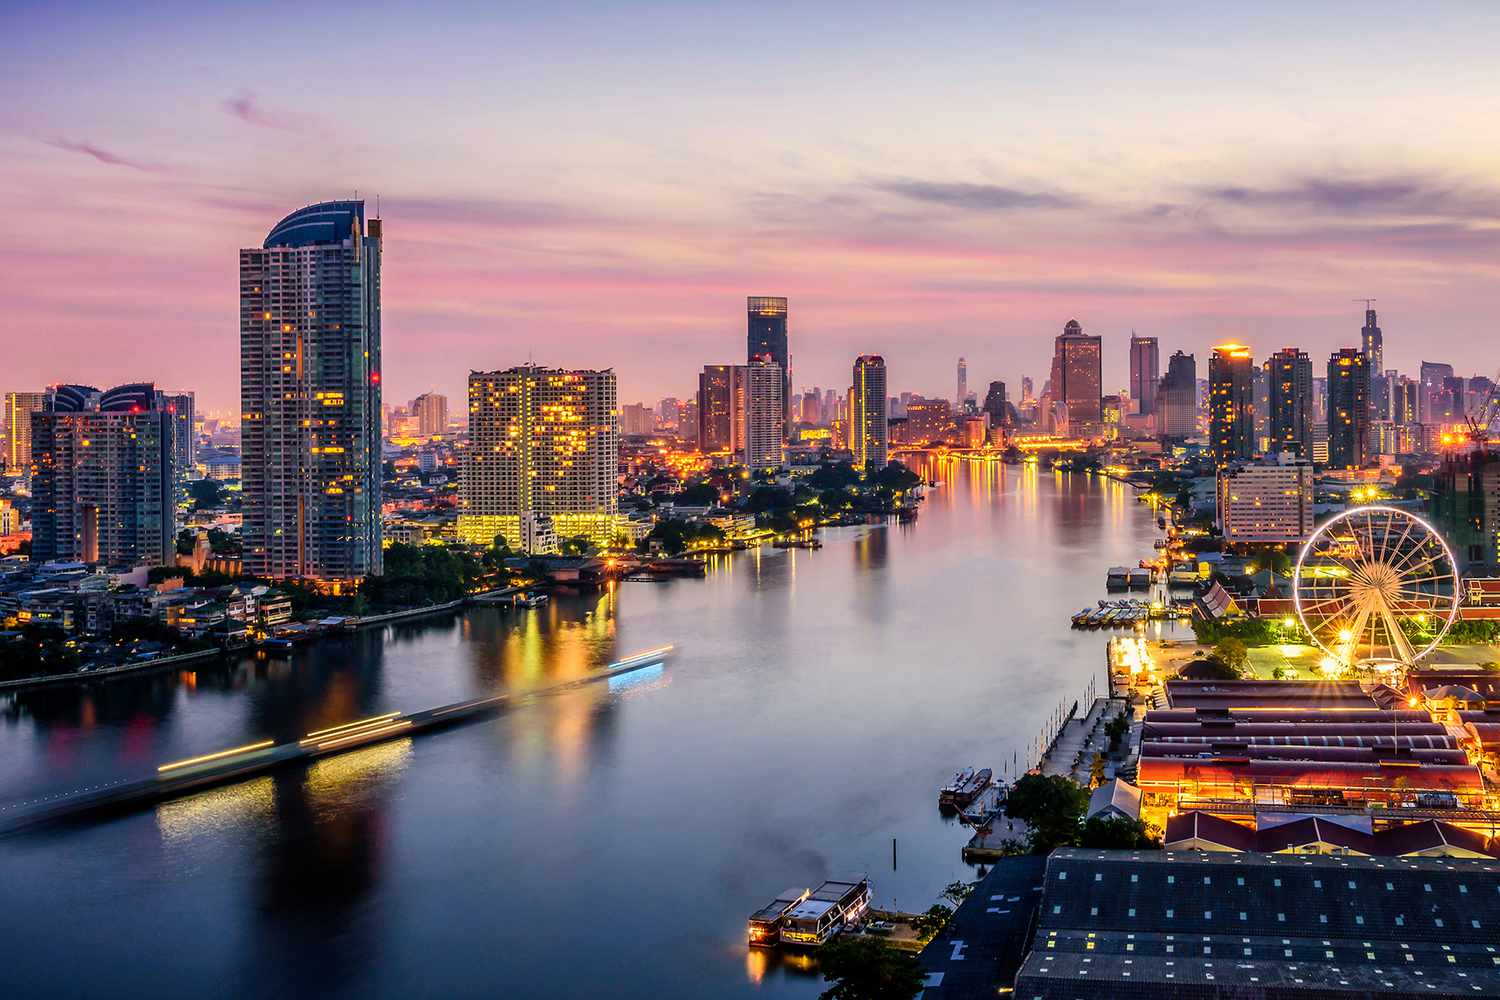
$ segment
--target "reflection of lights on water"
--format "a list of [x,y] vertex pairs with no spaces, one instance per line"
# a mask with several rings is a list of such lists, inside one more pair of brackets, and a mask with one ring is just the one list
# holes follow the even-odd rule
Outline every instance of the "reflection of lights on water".
[[664,664],[658,663],[640,669],[610,677],[607,682],[610,693],[614,693],[648,686],[664,679]]
[[746,972],[748,980],[753,984],[758,986],[763,980],[769,967],[770,957],[769,953],[763,948],[746,947]]
[[156,811],[158,829],[163,839],[169,843],[182,843],[202,834],[219,832],[248,821],[260,823],[270,820],[274,812],[274,781],[269,777],[262,777],[208,790],[160,804]]
[[411,756],[412,742],[410,738],[402,738],[320,760],[308,769],[305,781],[306,789],[311,796],[324,797],[338,793],[351,786],[357,786],[370,782],[383,782],[401,774]]

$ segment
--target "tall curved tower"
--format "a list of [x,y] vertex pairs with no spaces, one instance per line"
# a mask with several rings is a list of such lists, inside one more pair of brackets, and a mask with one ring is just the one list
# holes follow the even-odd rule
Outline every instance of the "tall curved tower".
[[285,217],[270,231],[262,247],[240,250],[243,536],[245,571],[273,579],[306,578],[332,586],[349,585],[381,570],[381,465],[380,460],[381,368],[380,306],[381,220],[366,219],[363,201],[335,201],[307,206]]

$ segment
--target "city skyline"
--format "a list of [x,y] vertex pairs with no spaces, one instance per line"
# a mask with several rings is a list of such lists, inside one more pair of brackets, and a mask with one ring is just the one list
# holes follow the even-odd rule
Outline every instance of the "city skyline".
[[[157,74],[143,84],[134,65],[117,70],[126,86],[34,88],[0,122],[0,173],[16,257],[0,281],[13,325],[57,333],[52,350],[15,351],[9,389],[39,389],[56,380],[193,385],[203,410],[233,411],[233,284],[212,263],[260,236],[264,219],[297,204],[378,192],[405,249],[387,270],[387,356],[395,399],[433,390],[460,399],[466,370],[522,363],[615,367],[626,399],[687,395],[702,361],[732,355],[744,296],[769,292],[790,298],[793,384],[838,385],[851,357],[877,350],[924,396],[947,397],[955,358],[967,357],[974,384],[1045,373],[1051,332],[1069,316],[1105,338],[1104,386],[1124,386],[1130,329],[1199,356],[1227,338],[1252,345],[1258,357],[1292,343],[1317,358],[1359,341],[1359,295],[1377,299],[1388,341],[1386,367],[1408,372],[1433,359],[1492,376],[1479,352],[1494,269],[1496,198],[1487,183],[1500,143],[1470,130],[1464,107],[1423,101],[1441,92],[1494,100],[1481,32],[1454,34],[1399,11],[1380,38],[1312,60],[1284,37],[1322,36],[1327,14],[1284,12],[1282,30],[1234,25],[1237,42],[1256,54],[1228,70],[1215,56],[1216,16],[1127,37],[1132,65],[1153,68],[1097,87],[1126,25],[1097,12],[1062,36],[1043,14],[958,12],[935,33],[899,10],[857,26],[831,14],[801,15],[799,43],[769,54],[785,84],[699,86],[703,60],[738,61],[725,32],[664,7],[627,16],[653,54],[684,57],[654,83],[612,41],[627,15],[605,11],[575,24],[541,13],[464,19],[439,9],[423,24],[396,34],[382,10],[348,31],[346,48],[309,71],[302,42],[268,56],[254,40],[235,38],[215,12],[185,12],[161,38],[143,34],[135,17],[36,12],[17,19],[16,49],[0,79],[25,84],[56,75],[96,81],[122,40]],[[723,154],[726,120],[781,105],[782,85],[800,93],[766,155],[745,162]],[[497,42],[526,56],[472,71],[467,104],[436,106],[422,80]],[[919,79],[890,93],[836,85],[896,53]],[[670,105],[672,128],[642,139],[635,109],[652,105],[680,74],[694,79]],[[401,55],[353,95],[331,85],[375,55]],[[1209,111],[1253,93],[1272,96],[1229,123]],[[1422,61],[1422,87],[1396,83],[1428,42],[1448,58]],[[898,140],[875,138],[874,115],[919,121]],[[809,57],[836,33],[848,62],[822,64]],[[153,335],[129,353],[110,349],[148,318]],[[142,229],[153,234],[122,263],[111,249]],[[1027,79],[1057,95],[1046,109],[1026,105]],[[1379,82],[1353,71],[1375,57],[1390,71]],[[725,19],[786,20],[785,11],[759,9]],[[598,85],[620,87],[614,102],[585,101]],[[1278,82],[1295,70],[1300,85],[1294,102]],[[523,132],[535,142],[476,138]],[[315,28],[331,13],[299,12]],[[530,111],[502,97],[525,92]],[[303,95],[329,83],[315,107]],[[1082,97],[1109,93],[1105,109]],[[568,78],[582,64],[589,86]]]

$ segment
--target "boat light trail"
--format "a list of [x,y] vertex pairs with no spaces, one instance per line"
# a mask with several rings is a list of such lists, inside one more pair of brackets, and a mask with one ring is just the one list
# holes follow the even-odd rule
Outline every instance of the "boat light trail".
[[300,742],[305,743],[328,737],[344,731],[378,724],[398,717],[401,713],[396,710],[385,714],[310,732]]
[[385,736],[411,727],[413,723],[409,720],[402,720],[390,724],[371,729],[359,729],[316,744],[316,749],[320,751],[337,747],[362,740],[367,740]]
[[255,743],[170,763],[157,767],[158,772],[163,773],[198,764],[219,760],[243,753],[268,748],[274,745],[274,740],[264,740]]

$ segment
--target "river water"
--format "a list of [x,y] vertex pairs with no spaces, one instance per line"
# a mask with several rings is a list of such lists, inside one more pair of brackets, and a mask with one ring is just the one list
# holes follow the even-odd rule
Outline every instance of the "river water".
[[652,997],[815,996],[824,984],[809,963],[745,948],[745,916],[787,887],[854,870],[870,873],[878,906],[925,910],[945,883],[974,874],[959,858],[968,830],[937,814],[936,789],[957,767],[1023,760],[1048,713],[1102,676],[1104,635],[1069,630],[1070,613],[1104,596],[1104,568],[1149,554],[1156,526],[1128,487],[1098,478],[1020,467],[949,463],[927,470],[940,481],[913,524],[830,530],[820,551],[759,551],[721,559],[703,580],[622,584],[608,592],[561,598],[537,611],[479,609],[436,622],[366,631],[275,659],[25,695],[0,703],[0,802],[151,772],[157,764],[262,739],[293,740],[310,730],[392,710],[416,710],[481,694],[533,690],[580,677],[634,651],[672,642],[679,651],[663,671],[531,697],[496,719],[357,752],[105,820],[34,831],[0,839],[0,929],[9,995],[232,995]]

